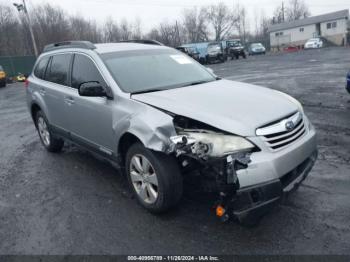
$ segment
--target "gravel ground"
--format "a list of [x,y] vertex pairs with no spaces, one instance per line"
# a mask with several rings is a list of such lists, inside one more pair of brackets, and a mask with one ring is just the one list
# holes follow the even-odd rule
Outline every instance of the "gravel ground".
[[270,212],[256,228],[245,228],[234,222],[220,223],[209,210],[213,200],[204,193],[187,190],[180,206],[166,215],[154,216],[140,207],[132,197],[124,177],[113,167],[70,145],[66,146],[62,154],[50,154],[43,149],[26,108],[24,84],[13,84],[0,90],[0,254],[197,254],[350,254],[350,96],[344,89],[346,72],[350,67],[350,49],[333,48],[278,55],[250,57],[246,60],[232,61],[211,66],[218,75],[229,79],[262,85],[288,93],[302,102],[309,117],[318,130],[320,152],[318,161],[306,181],[287,201]]

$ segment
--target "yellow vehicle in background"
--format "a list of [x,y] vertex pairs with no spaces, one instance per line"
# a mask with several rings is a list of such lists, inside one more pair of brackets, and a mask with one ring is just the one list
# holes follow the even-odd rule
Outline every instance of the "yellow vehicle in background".
[[0,64],[0,87],[6,87],[6,74],[2,66]]
[[19,72],[18,75],[14,76],[13,79],[15,82],[25,82],[26,78],[27,77],[23,74]]

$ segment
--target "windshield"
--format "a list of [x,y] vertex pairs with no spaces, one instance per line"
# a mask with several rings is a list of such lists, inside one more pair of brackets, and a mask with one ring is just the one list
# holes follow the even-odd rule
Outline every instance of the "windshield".
[[0,66],[0,71],[3,71],[3,69],[1,65]]
[[189,53],[197,53],[197,52],[196,48],[191,47],[189,48],[188,49]]
[[232,41],[228,42],[229,46],[233,47],[237,47],[241,46],[241,45],[240,41]]
[[221,46],[219,44],[215,44],[213,45],[209,45],[208,47],[208,51],[212,51],[221,50]]
[[253,49],[254,48],[262,48],[263,47],[261,43],[256,43],[251,45]]
[[144,50],[108,53],[101,56],[113,77],[123,91],[129,93],[137,93],[155,90],[162,90],[171,89],[202,82],[216,81],[216,77],[209,73],[205,68],[189,57],[175,50],[161,50]]

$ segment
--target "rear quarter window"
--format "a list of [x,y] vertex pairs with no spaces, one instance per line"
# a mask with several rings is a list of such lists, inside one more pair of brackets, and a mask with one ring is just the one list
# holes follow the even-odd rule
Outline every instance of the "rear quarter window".
[[42,79],[44,79],[44,77],[48,62],[49,62],[49,58],[51,57],[47,56],[42,58],[41,58],[34,70],[34,75],[39,78]]
[[45,77],[47,81],[67,86],[69,85],[68,80],[68,74],[72,55],[70,54],[58,54],[60,55],[56,55],[52,56],[52,61],[51,59],[50,68],[46,71],[48,71]]

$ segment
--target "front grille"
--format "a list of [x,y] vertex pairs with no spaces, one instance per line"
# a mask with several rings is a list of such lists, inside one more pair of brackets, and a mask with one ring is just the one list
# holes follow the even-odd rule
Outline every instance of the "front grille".
[[[280,150],[288,146],[296,141],[302,137],[306,133],[306,129],[304,120],[301,113],[296,113],[290,117],[283,119],[279,121],[275,122],[271,125],[266,126],[259,130],[265,130],[261,136],[266,145],[273,151]],[[292,121],[294,126],[291,130],[287,130],[286,125],[287,121]],[[269,129],[272,132],[268,132]]]

